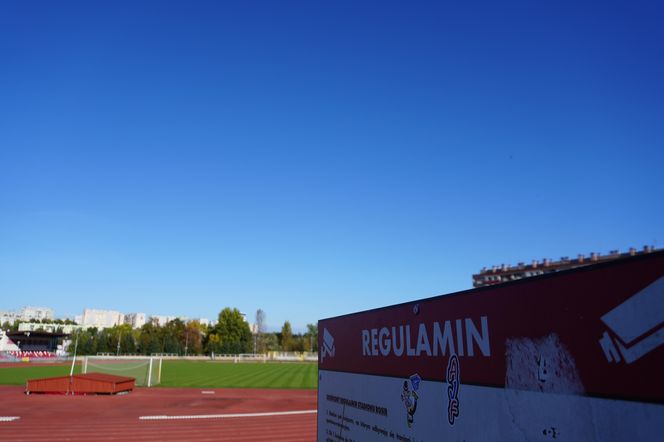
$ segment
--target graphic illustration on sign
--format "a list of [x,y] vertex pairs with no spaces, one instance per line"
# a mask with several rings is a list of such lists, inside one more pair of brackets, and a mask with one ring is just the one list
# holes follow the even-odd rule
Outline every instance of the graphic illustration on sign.
[[536,357],[537,367],[537,380],[540,382],[546,382],[549,376],[548,371],[546,358],[541,354]]
[[327,329],[328,328],[324,328],[323,333],[323,345],[321,355],[321,363],[326,356],[334,357],[335,354],[334,339],[333,337]]
[[558,335],[553,333],[539,339],[523,338],[514,338],[506,340],[506,363],[505,386],[510,389],[536,391],[550,393],[575,394],[584,394],[584,388],[573,357]]
[[403,386],[403,390],[401,394],[401,399],[406,409],[407,416],[407,423],[409,428],[412,427],[414,420],[414,416],[417,409],[417,402],[419,398],[417,392],[421,378],[416,374],[409,378],[411,384],[412,390],[409,387],[409,380],[404,381]]
[[601,319],[615,335],[614,340],[606,330],[599,342],[608,362],[620,362],[623,358],[626,363],[630,364],[658,347],[664,343],[664,304],[660,301],[664,296],[664,278],[663,276],[601,317]]
[[450,425],[454,424],[455,420],[459,415],[459,401],[458,397],[460,382],[460,367],[458,358],[456,354],[452,354],[449,358],[446,377],[448,385],[447,389],[448,397],[448,420]]

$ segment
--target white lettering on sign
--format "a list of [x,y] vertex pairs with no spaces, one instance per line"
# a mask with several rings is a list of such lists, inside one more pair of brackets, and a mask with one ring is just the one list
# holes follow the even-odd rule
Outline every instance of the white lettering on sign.
[[389,339],[385,339],[385,337],[389,336],[389,332],[387,328],[383,327],[380,331],[379,333],[380,345],[380,351],[383,356],[387,356],[390,352],[390,341]]
[[480,316],[479,327],[472,318],[457,319],[453,322],[449,320],[442,322],[435,321],[431,324],[420,323],[411,336],[411,325],[404,325],[367,329],[361,331],[363,356],[388,356],[392,355],[400,357],[404,355],[411,357],[427,356],[434,357],[455,354],[462,356],[474,357],[478,348],[481,355],[487,357],[491,356],[488,321],[487,316]]

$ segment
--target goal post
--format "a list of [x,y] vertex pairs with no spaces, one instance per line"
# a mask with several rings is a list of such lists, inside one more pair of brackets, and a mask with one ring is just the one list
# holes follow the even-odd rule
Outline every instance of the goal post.
[[117,356],[86,356],[83,361],[82,368],[82,374],[94,372],[110,374],[120,376],[132,377],[136,379],[136,386],[140,386],[151,387],[160,384],[162,365],[162,358],[149,356],[131,356],[127,357]]
[[253,362],[266,363],[267,359],[267,354],[249,353],[236,354],[233,359],[234,363]]

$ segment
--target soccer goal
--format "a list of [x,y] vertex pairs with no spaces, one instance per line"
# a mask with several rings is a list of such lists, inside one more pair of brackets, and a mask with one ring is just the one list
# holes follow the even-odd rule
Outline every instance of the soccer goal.
[[146,356],[145,357],[137,356],[126,357],[118,356],[86,356],[83,361],[82,369],[82,373],[98,372],[120,376],[132,377],[136,379],[136,386],[142,386],[151,387],[159,384],[161,376],[162,362],[162,358]]
[[267,359],[267,354],[245,353],[236,355],[235,355],[233,359],[235,363],[252,362],[260,362],[265,363]]

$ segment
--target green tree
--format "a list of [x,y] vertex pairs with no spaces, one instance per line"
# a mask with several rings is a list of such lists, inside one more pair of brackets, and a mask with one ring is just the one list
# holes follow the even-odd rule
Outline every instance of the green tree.
[[281,332],[281,346],[283,351],[292,351],[294,342],[293,339],[291,323],[287,320],[282,327]]
[[281,348],[279,343],[280,339],[276,333],[266,333],[263,337],[263,344],[266,352],[273,351],[277,351]]
[[307,333],[305,334],[305,338],[308,342],[307,343],[307,347],[308,351],[313,352],[318,352],[318,326],[315,324],[307,324]]
[[[70,354],[73,354],[75,347],[78,355],[95,355],[99,352],[106,352],[108,347],[105,343],[101,345],[101,350],[99,344],[102,339],[107,339],[108,335],[104,335],[95,328],[88,328],[90,329],[74,330],[70,336],[71,343],[68,350]],[[76,345],[76,340],[79,343]]]
[[109,338],[109,352],[116,354],[120,354],[135,353],[136,349],[136,345],[132,328],[129,324],[121,324],[123,325],[118,325],[106,330]]
[[185,325],[183,321],[177,318],[171,321],[170,321],[162,328],[163,350],[166,353],[184,354],[185,340]]
[[113,347],[113,343],[111,342],[112,336],[107,329],[103,329],[98,332],[96,337],[97,339],[97,353],[109,353],[114,352],[115,348]]
[[220,352],[227,354],[247,353],[251,351],[253,346],[251,331],[248,324],[238,309],[233,309],[226,307],[220,312],[217,325],[215,326],[214,331],[221,339]]
[[266,350],[265,342],[264,341],[266,325],[265,323],[266,319],[266,314],[262,309],[258,309],[256,313],[255,320],[255,334],[256,332],[255,341],[255,353],[264,353]]
[[222,354],[221,338],[218,334],[214,332],[210,332],[204,339],[204,346],[207,353],[210,354],[214,353],[218,354]]
[[203,348],[203,344],[204,328],[198,320],[192,320],[187,323],[184,330],[185,336],[185,355],[197,355],[202,354]]
[[137,345],[136,334],[130,324],[123,324],[122,326],[121,341],[120,350],[121,354],[133,354],[137,352]]
[[142,354],[149,355],[162,352],[161,335],[161,331],[159,326],[151,322],[149,322],[141,326],[138,343],[138,351]]
[[[297,334],[292,336],[291,345],[290,351],[300,352],[304,352],[305,350],[305,339],[302,334]],[[306,342],[306,348],[308,348],[308,342]]]
[[72,335],[71,339],[75,341],[77,334],[79,339],[78,346],[78,353],[82,355],[95,355],[97,352],[98,335],[97,337],[98,330],[95,328],[91,328],[86,330],[82,330],[75,332]]

